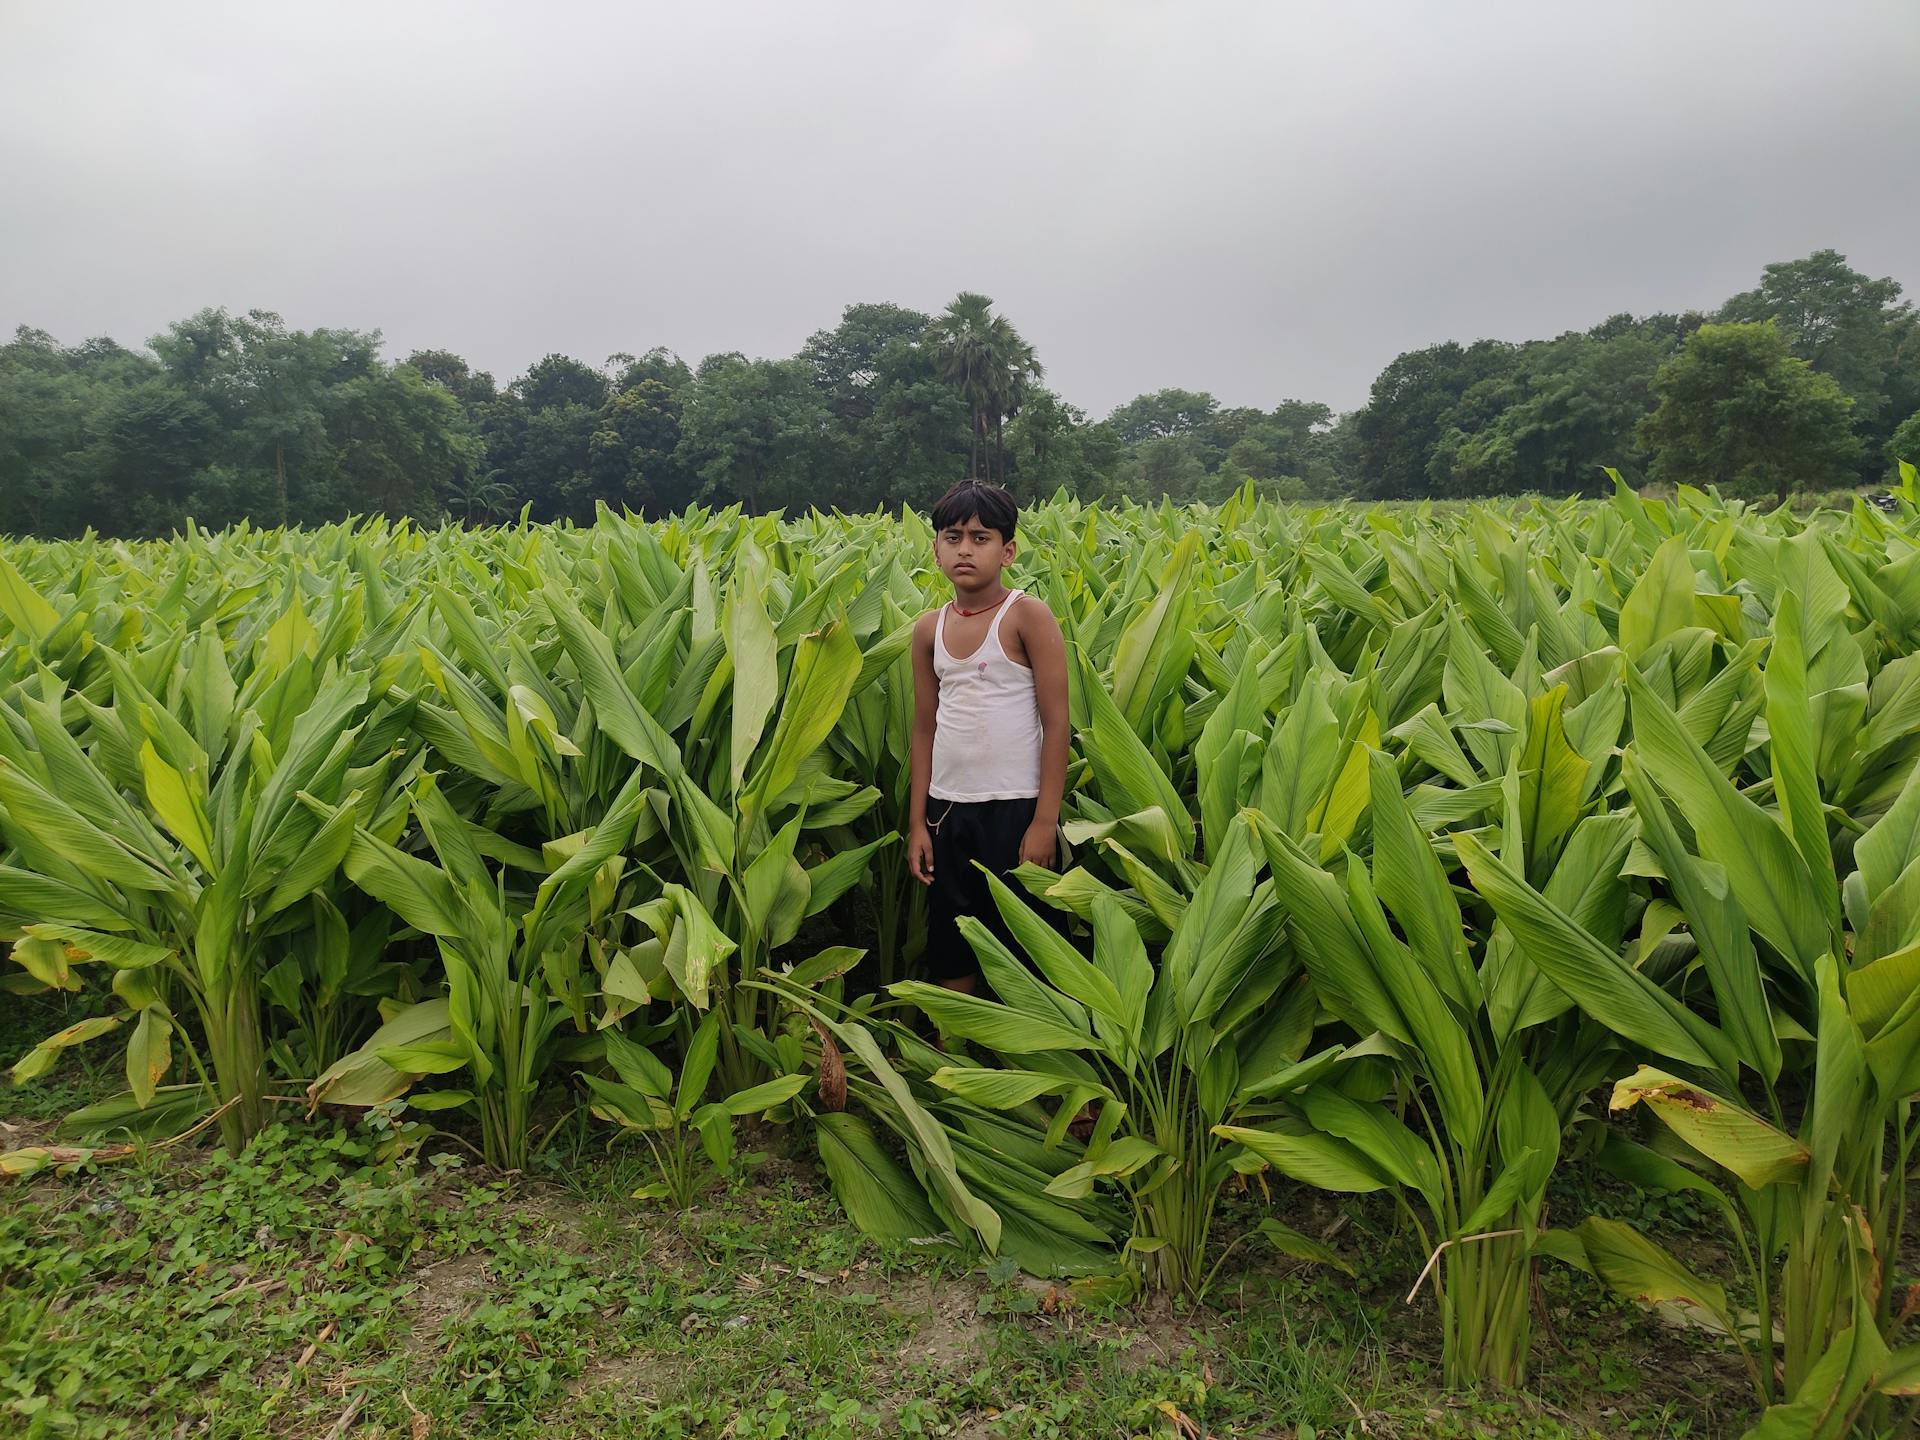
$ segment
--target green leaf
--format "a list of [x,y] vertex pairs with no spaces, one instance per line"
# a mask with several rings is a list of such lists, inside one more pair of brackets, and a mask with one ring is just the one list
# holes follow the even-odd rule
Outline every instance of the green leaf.
[[1628,1225],[1601,1217],[1588,1217],[1570,1232],[1579,1240],[1594,1274],[1621,1296],[1645,1305],[1662,1307],[1690,1323],[1726,1336],[1735,1333],[1723,1286],[1698,1275]]
[[866,949],[847,946],[834,946],[821,951],[792,967],[786,976],[794,984],[811,987],[849,972],[866,956]]
[[4,556],[0,554],[0,611],[19,631],[36,644],[44,643],[60,625],[60,614],[36,591]]
[[879,839],[856,848],[839,851],[826,860],[805,870],[809,887],[805,918],[810,918],[823,912],[869,875],[872,856],[880,850],[899,841],[898,833],[890,831]]
[[1769,1184],[1794,1182],[1804,1172],[1810,1158],[1807,1147],[1741,1106],[1710,1093],[1664,1071],[1645,1065],[1616,1083],[1609,1108],[1620,1111],[1641,1103],[1695,1150],[1734,1173],[1745,1185],[1756,1189]]
[[1468,955],[1460,909],[1430,840],[1419,832],[1405,803],[1395,762],[1377,750],[1370,757],[1371,804],[1373,815],[1373,879],[1378,895],[1392,911],[1414,954],[1437,986],[1465,1010],[1478,1004],[1479,984]]
[[76,885],[9,865],[0,865],[0,917],[16,917],[21,921],[58,921],[94,931],[124,931],[132,928],[132,921],[95,894]]
[[773,1108],[796,1096],[806,1085],[811,1077],[805,1074],[790,1074],[736,1092],[718,1103],[727,1114],[738,1117],[756,1114]]
[[215,869],[214,844],[205,807],[204,777],[198,777],[200,784],[193,788],[181,773],[161,759],[150,740],[141,745],[140,760],[149,803],[163,824],[210,873]]
[[1510,870],[1472,834],[1455,835],[1456,848],[1477,889],[1512,932],[1528,957],[1588,1014],[1628,1040],[1676,1060],[1732,1074],[1739,1064],[1724,1036],[1686,1010],[1616,954],[1602,947],[1592,936]]
[[796,647],[775,731],[760,765],[739,800],[743,814],[756,814],[792,784],[804,763],[836,727],[861,669],[860,652],[844,614],[822,629],[804,637]]
[[40,1042],[13,1065],[11,1075],[15,1085],[26,1084],[50,1071],[57,1062],[62,1051],[84,1043],[116,1029],[123,1022],[120,1016],[99,1016],[82,1020],[59,1031]]
[[1773,646],[1765,672],[1766,708],[1775,796],[1787,831],[1810,872],[1813,891],[1821,899],[1830,931],[1837,936],[1841,926],[1839,890],[1816,767],[1814,718],[1809,695],[1801,599],[1793,590],[1782,590],[1774,619]]
[[1324,1243],[1310,1237],[1272,1217],[1265,1217],[1255,1227],[1255,1233],[1281,1254],[1309,1263],[1326,1265],[1349,1276],[1357,1274],[1353,1265]]
[[1732,891],[1755,929],[1810,981],[1815,960],[1828,950],[1830,939],[1825,916],[1806,863],[1774,820],[1732,786],[1668,707],[1635,673],[1628,674],[1635,734],[1634,746],[1656,784],[1674,801],[1696,830],[1702,856],[1724,866]]
[[1622,650],[1637,663],[1659,642],[1676,631],[1693,626],[1695,613],[1695,577],[1685,538],[1677,535],[1660,544],[1619,612],[1619,641]]
[[823,1112],[815,1116],[815,1136],[822,1162],[835,1193],[853,1223],[866,1235],[884,1241],[902,1242],[938,1236],[943,1228],[918,1185],[882,1148],[866,1120],[847,1112]]
[[603,1031],[606,1058],[624,1084],[651,1099],[666,1102],[673,1096],[674,1079],[668,1067],[646,1047],[615,1030]]
[[981,867],[1000,916],[1019,945],[1049,984],[1108,1022],[1109,1038],[1117,1041],[1127,1035],[1127,1009],[1113,980],[1083,957],[1051,924],[1037,915],[1002,879]]
[[1362,1149],[1334,1136],[1315,1132],[1288,1134],[1272,1130],[1218,1124],[1211,1133],[1224,1140],[1242,1145],[1282,1174],[1318,1188],[1348,1193],[1364,1193],[1386,1188],[1392,1183]]
[[475,1098],[473,1092],[461,1089],[444,1089],[418,1092],[409,1096],[406,1102],[408,1109],[425,1112],[434,1112],[459,1108],[472,1103]]
[[1107,1088],[1076,1078],[1030,1071],[943,1066],[929,1077],[931,1083],[971,1103],[993,1110],[1011,1110],[1046,1095],[1075,1096],[1083,1104],[1090,1098],[1114,1098]]
[[1185,677],[1194,650],[1192,574],[1200,551],[1200,532],[1190,530],[1175,546],[1149,604],[1124,628],[1113,653],[1111,690],[1114,702],[1136,733]]
[[1760,965],[1743,911],[1732,894],[1723,867],[1696,858],[1686,850],[1667,813],[1665,803],[1648,782],[1636,756],[1629,752],[1621,768],[1645,842],[1656,854],[1701,953],[1724,1029],[1744,1062],[1771,1085],[1781,1072],[1782,1056],[1762,982]]
[[172,1023],[160,1006],[149,1005],[140,1011],[126,1051],[126,1067],[129,1089],[142,1109],[151,1103],[157,1086],[171,1067],[171,1041]]
[[728,1022],[720,1009],[713,1009],[704,1016],[687,1045],[681,1066],[681,1072],[673,1106],[680,1114],[690,1114],[703,1099],[717,1060],[721,1026]]
[[391,908],[407,924],[423,933],[445,938],[458,938],[464,933],[466,908],[445,871],[387,845],[362,826],[354,831],[343,866],[352,882]]
[[1076,650],[1079,690],[1090,714],[1088,755],[1103,798],[1117,815],[1158,810],[1168,823],[1172,853],[1163,857],[1171,862],[1192,855],[1195,839],[1192,818],[1175,787],[1118,708],[1086,655]]
[[125,846],[38,785],[10,761],[0,757],[0,826],[21,838],[21,843],[43,847],[66,863],[94,877],[124,889],[139,892],[164,892],[176,888],[176,879],[140,859]]
[[1589,762],[1568,743],[1562,711],[1567,691],[1564,684],[1531,699],[1525,738],[1513,759],[1519,770],[1519,812],[1529,879],[1542,885],[1553,871],[1567,837],[1580,817]]
[[176,953],[164,946],[136,941],[121,935],[98,933],[67,925],[44,923],[25,927],[26,934],[35,938],[63,942],[68,948],[68,958],[75,960],[95,959],[118,969],[136,970],[148,968],[171,960]]
[[366,1106],[381,1104],[406,1092],[415,1077],[397,1070],[379,1055],[383,1049],[448,1040],[452,1034],[447,999],[437,998],[403,1008],[375,1031],[359,1049],[331,1065],[308,1087],[308,1102]]
[[760,549],[748,541],[737,550],[726,606],[726,643],[733,674],[730,761],[732,794],[739,794],[746,773],[778,696],[778,652],[773,626],[765,605],[766,561]]
[[1064,1024],[979,997],[923,982],[907,981],[891,985],[888,992],[919,1007],[944,1034],[983,1045],[1002,1054],[1031,1054],[1063,1050],[1078,1051],[1102,1047],[1094,1037]]
[[627,913],[649,927],[664,948],[662,962],[683,996],[698,1009],[708,1004],[712,976],[738,948],[736,942],[724,934],[697,897],[682,885],[666,884],[658,898]]

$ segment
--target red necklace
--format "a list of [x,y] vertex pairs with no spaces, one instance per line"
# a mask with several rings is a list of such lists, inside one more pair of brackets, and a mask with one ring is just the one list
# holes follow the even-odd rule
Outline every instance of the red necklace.
[[1012,592],[1004,592],[1002,596],[991,605],[973,610],[964,609],[955,602],[950,602],[952,608],[956,614],[964,618],[970,618],[990,612],[1006,602]]

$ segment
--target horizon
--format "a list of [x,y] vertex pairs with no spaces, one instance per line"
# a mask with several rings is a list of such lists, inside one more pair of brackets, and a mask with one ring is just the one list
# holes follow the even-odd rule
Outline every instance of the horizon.
[[1621,7],[1604,15],[1543,15],[1509,4],[1369,11],[976,6],[954,16],[859,5],[814,15],[761,5],[710,13],[581,5],[531,14],[423,4],[399,16],[363,3],[303,15],[199,6],[13,10],[0,25],[0,114],[14,137],[0,172],[18,207],[0,234],[0,323],[42,328],[69,345],[103,334],[133,345],[206,306],[272,309],[293,327],[380,330],[388,358],[444,347],[505,382],[550,352],[598,365],[617,351],[788,356],[850,303],[886,301],[934,313],[961,289],[990,294],[1047,363],[1049,387],[1098,418],[1133,396],[1175,386],[1266,409],[1290,396],[1353,410],[1394,355],[1445,341],[1545,339],[1619,314],[1706,310],[1757,282],[1762,266],[1833,247],[1861,271],[1907,284],[1920,202],[1877,158],[1920,148],[1905,69],[1920,47],[1920,9],[1874,0],[1815,15],[1791,4]]

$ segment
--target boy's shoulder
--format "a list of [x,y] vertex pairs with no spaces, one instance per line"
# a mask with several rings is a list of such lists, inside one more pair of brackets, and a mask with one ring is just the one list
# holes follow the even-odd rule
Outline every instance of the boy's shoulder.
[[1050,608],[1044,599],[1030,591],[1022,590],[1012,608],[1013,619],[1038,619],[1045,616],[1046,621],[1057,623]]

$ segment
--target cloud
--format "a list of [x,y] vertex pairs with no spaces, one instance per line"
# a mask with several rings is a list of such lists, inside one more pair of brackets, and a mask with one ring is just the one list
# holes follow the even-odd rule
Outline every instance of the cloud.
[[1295,394],[1350,407],[1397,351],[1447,338],[1550,335],[1618,312],[1707,306],[1753,283],[1762,264],[1831,244],[1865,270],[1910,281],[1920,202],[1897,158],[1920,151],[1910,67],[1920,52],[1920,9],[1908,3],[1475,4],[879,4],[243,6],[176,2],[9,7],[0,18],[0,322],[137,340],[205,304],[279,309],[294,324],[382,328],[390,353],[446,345],[507,378],[550,349],[597,361],[614,350],[788,354],[851,301],[887,299],[934,310],[960,288],[990,293],[1040,350],[1054,384],[1097,414],[1144,389],[1176,384],[1259,405]]

